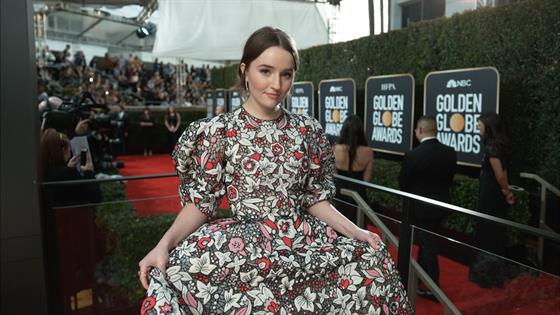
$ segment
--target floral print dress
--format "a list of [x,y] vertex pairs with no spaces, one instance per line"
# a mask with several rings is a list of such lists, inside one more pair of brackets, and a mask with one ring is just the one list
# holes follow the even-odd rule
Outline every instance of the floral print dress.
[[[260,120],[252,116],[242,107],[233,112],[191,123],[180,139],[173,153],[180,180],[179,192],[183,203],[194,203],[210,220],[171,250],[168,268],[165,275],[155,268],[151,271],[148,292],[142,306],[141,314],[412,314],[407,297],[394,264],[384,244],[375,250],[366,243],[341,236],[323,222],[307,212],[309,207],[323,200],[330,200],[336,191],[333,182],[334,158],[330,146],[319,123],[315,119],[283,111],[276,120]],[[212,221],[219,199],[226,193],[232,212],[232,218]]]

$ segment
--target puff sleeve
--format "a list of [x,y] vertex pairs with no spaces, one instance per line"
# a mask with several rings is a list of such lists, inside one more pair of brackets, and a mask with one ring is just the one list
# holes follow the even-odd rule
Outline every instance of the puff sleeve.
[[309,167],[307,179],[305,185],[305,191],[303,203],[304,208],[306,209],[321,201],[327,200],[331,201],[337,191],[333,179],[333,174],[335,169],[334,156],[331,145],[325,135],[322,127],[317,120],[308,117],[305,122],[306,136],[307,155],[309,162]]
[[206,215],[209,219],[213,217],[217,206],[217,202],[225,193],[225,186],[223,182],[223,144],[224,123],[217,117],[213,119],[202,119],[191,123],[183,133],[180,138],[172,153],[176,169],[179,179],[179,195],[183,206],[188,203],[194,203],[202,213]]

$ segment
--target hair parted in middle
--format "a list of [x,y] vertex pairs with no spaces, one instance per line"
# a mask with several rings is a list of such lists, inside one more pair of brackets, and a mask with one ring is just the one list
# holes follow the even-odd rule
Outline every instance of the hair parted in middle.
[[[238,71],[239,81],[236,86],[237,89],[243,90],[246,88],[245,75],[252,62],[256,59],[267,49],[271,47],[279,47],[284,49],[290,53],[294,60],[294,71],[297,71],[299,64],[299,56],[294,39],[287,33],[279,29],[268,26],[266,26],[257,30],[249,36],[245,44],[242,57],[239,64]],[[245,73],[241,72],[241,64],[245,64]]]

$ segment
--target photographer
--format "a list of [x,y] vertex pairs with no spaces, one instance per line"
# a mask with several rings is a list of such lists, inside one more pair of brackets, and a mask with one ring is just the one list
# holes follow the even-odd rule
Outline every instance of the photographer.
[[[40,177],[43,182],[88,179],[94,178],[94,168],[92,158],[89,152],[85,152],[85,162],[79,154],[72,157],[70,142],[66,135],[52,128],[48,128],[42,131],[40,153],[41,151],[41,166]],[[45,202],[51,206],[59,206],[84,203],[95,202],[99,201],[99,188],[95,185],[70,185],[66,186],[57,186],[47,187],[45,191]]]

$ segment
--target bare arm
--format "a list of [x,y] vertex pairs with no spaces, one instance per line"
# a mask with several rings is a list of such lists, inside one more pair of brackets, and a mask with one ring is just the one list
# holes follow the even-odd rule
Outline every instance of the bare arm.
[[171,130],[171,126],[168,120],[168,119],[167,115],[164,120],[164,123],[167,129],[170,130]]
[[502,164],[500,159],[493,157],[489,157],[489,161],[493,171],[496,179],[500,187],[502,192],[505,196],[508,203],[513,204],[514,203],[513,194],[509,187],[507,176],[507,171],[503,170]]
[[175,127],[175,132],[177,129],[178,131],[181,125],[181,116],[178,112],[176,113],[177,117],[177,125]]
[[158,268],[160,271],[165,272],[169,258],[168,252],[176,246],[178,242],[182,240],[199,228],[208,219],[194,204],[190,203],[183,207],[171,226],[163,236],[159,242],[139,263],[139,274],[140,280],[144,288],[148,289],[148,273],[152,267]]
[[372,150],[368,148],[368,161],[365,168],[363,178],[364,181],[368,182],[371,180],[372,176],[373,165],[374,157],[373,152]]
[[374,248],[379,248],[379,236],[371,232],[360,228],[335,209],[333,205],[328,201],[322,201],[308,208],[308,212],[322,221],[341,234],[349,238],[360,240],[367,242]]
[[157,246],[161,246],[168,251],[177,245],[177,243],[192,233],[204,223],[206,222],[207,218],[194,204],[190,203],[183,207],[182,209],[171,226],[163,236]]

